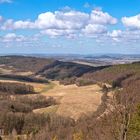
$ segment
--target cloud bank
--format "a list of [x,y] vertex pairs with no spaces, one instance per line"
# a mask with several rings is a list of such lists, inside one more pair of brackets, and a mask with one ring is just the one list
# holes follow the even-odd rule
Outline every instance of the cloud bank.
[[106,32],[107,31],[107,27],[105,26],[112,25],[113,25],[117,23],[117,19],[113,17],[109,14],[100,10],[93,10],[90,14],[78,11],[70,10],[68,11],[60,11],[41,13],[43,14],[38,15],[38,18],[34,21],[27,20],[25,21],[21,20],[17,21],[15,21],[11,19],[6,20],[1,27],[1,30],[10,30],[29,29],[38,29],[40,32],[49,36],[74,36],[84,34],[88,35],[95,34],[101,34]]
[[[37,40],[37,38],[36,33],[34,36],[28,37],[28,38],[23,35],[17,35],[16,36],[15,31],[17,32],[23,30],[37,30],[38,33],[40,37],[45,36],[53,38],[62,37],[73,39],[81,37],[84,37],[89,38],[87,37],[93,38],[98,42],[107,42],[107,41],[111,43],[132,43],[139,42],[140,38],[140,14],[130,17],[125,17],[125,16],[121,18],[121,22],[124,26],[124,28],[122,29],[115,29],[115,27],[120,21],[107,12],[102,11],[102,9],[95,9],[88,13],[83,12],[70,9],[66,8],[68,9],[51,12],[40,13],[34,21],[30,20],[18,20],[16,21],[12,19],[8,19],[4,20],[4,19],[1,15],[0,18],[0,30],[3,32],[10,32],[1,37],[0,41],[3,42],[25,42],[33,39]],[[5,2],[12,2],[9,0],[0,0],[0,3]]]

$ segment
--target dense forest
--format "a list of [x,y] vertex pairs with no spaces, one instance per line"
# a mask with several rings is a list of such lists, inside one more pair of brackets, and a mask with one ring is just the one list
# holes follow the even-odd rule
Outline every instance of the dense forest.
[[44,77],[48,78],[48,79],[63,80],[67,78],[79,77],[86,73],[91,72],[91,71],[94,72],[101,69],[105,68],[104,66],[102,67],[93,67],[80,64],[78,64],[71,62],[64,62],[56,60],[52,63],[48,65],[47,65],[37,73],[36,74],[42,75]]

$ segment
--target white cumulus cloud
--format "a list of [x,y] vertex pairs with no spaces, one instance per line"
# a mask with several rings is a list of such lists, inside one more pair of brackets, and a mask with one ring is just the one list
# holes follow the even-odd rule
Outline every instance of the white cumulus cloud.
[[120,30],[114,30],[110,33],[109,31],[108,35],[113,38],[117,38],[122,36],[122,31]]
[[90,23],[97,24],[116,24],[117,23],[117,19],[113,17],[107,13],[100,10],[93,10],[90,16]]
[[126,27],[134,29],[140,29],[140,14],[138,14],[138,15],[130,17],[124,17],[122,18],[122,22]]
[[97,33],[97,34],[106,32],[107,28],[105,27],[108,25],[116,24],[117,23],[117,19],[113,17],[109,14],[100,10],[92,10],[91,13],[87,13],[73,10],[70,9],[68,10],[42,13],[38,15],[37,19],[34,21],[27,20],[23,21],[24,20],[15,21],[11,19],[6,20],[2,26],[1,25],[1,29],[5,30],[28,29],[38,29],[40,32],[49,36],[67,36],[67,37],[71,36],[73,37],[82,33],[87,34],[93,34]]
[[11,19],[10,19],[6,21],[1,28],[1,29],[6,30],[11,29],[9,30],[21,29],[34,28],[34,23],[33,23],[29,21],[21,21],[23,20],[15,21],[15,22]]
[[88,20],[89,16],[88,14],[77,11],[69,11],[67,12],[57,11],[53,13],[51,12],[49,12],[43,13],[39,15],[37,20],[35,22],[36,27],[43,29],[43,28],[52,29],[77,29],[81,28],[85,25]]
[[81,31],[85,34],[90,35],[95,34],[99,34],[106,33],[107,32],[107,28],[103,25],[97,24],[89,24]]
[[22,35],[17,35],[14,33],[10,33],[6,34],[6,35],[2,37],[2,41],[5,42],[14,42],[12,41],[20,42],[25,40],[25,37]]

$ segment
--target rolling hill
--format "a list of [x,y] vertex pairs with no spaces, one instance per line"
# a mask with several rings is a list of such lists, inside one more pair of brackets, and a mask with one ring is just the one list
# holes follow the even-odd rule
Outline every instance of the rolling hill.
[[[94,67],[71,62],[67,62],[51,59],[30,57],[18,56],[7,56],[3,57],[0,57],[0,64],[1,76],[0,107],[1,112],[0,119],[0,124],[4,129],[6,135],[11,134],[14,128],[20,136],[34,133],[34,137],[30,137],[31,140],[37,140],[40,138],[43,140],[50,138],[50,140],[56,139],[61,140],[84,140],[117,140],[121,137],[127,137],[127,140],[131,140],[134,139],[139,140],[140,134],[140,67],[140,62],[110,66]],[[20,89],[27,91],[27,94],[20,94]],[[30,88],[36,91],[37,89],[37,93],[30,94]],[[40,83],[38,78],[49,79],[49,81],[40,81]],[[22,75],[30,71],[31,75]],[[57,81],[61,81],[64,85],[62,85]],[[18,81],[22,78],[25,81]],[[70,84],[74,85],[66,85],[64,83]],[[4,83],[8,81],[8,84]],[[13,94],[14,92],[19,94]]]

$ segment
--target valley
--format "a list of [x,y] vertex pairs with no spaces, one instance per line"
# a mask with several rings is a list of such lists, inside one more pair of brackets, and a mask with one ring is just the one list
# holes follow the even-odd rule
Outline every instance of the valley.
[[[102,89],[99,85],[96,84],[82,87],[79,87],[75,85],[60,85],[58,81],[50,81],[50,83],[48,84],[35,83],[27,82],[22,82],[20,81],[3,79],[2,81],[0,78],[0,82],[11,83],[20,83],[33,86],[36,93],[37,91],[38,95],[41,95],[47,98],[49,97],[53,97],[59,104],[57,105],[44,108],[36,109],[32,111],[35,113],[39,113],[48,114],[48,112],[52,113],[52,112],[57,114],[60,116],[65,117],[69,117],[75,120],[77,120],[83,115],[87,115],[88,117],[88,114],[95,112],[100,105],[102,101],[101,100],[103,94]],[[29,96],[27,97],[32,98],[32,96],[37,96],[29,93],[28,95],[23,95],[25,96]],[[55,113],[54,111],[55,108]],[[57,110],[56,108],[57,106]]]
[[43,58],[19,56],[4,56],[0,58],[0,112],[1,110],[0,119],[0,126],[3,130],[2,138],[5,140],[13,140],[17,139],[26,140],[39,140],[37,139],[45,140],[50,137],[50,140],[54,140],[56,137],[59,140],[78,140],[73,137],[77,136],[82,140],[93,140],[93,138],[102,140],[117,140],[114,138],[122,136],[122,131],[124,131],[128,137],[128,140],[132,140],[136,135],[139,136],[139,128],[140,124],[139,117],[140,119],[139,113],[140,97],[139,93],[140,75],[140,62],[135,62],[127,64],[95,66],[85,63],[69,62],[57,60],[49,58]]

